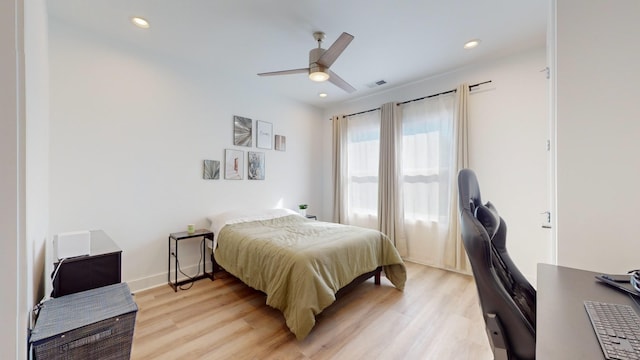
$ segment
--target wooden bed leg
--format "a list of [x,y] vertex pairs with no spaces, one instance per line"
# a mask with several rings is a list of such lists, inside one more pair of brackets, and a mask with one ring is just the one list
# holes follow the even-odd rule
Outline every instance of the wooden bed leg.
[[383,270],[379,267],[375,270],[374,281],[375,285],[380,285],[381,271]]

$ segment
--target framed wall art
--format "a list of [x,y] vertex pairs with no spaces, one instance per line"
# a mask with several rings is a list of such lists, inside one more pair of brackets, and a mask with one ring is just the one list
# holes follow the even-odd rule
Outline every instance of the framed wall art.
[[234,131],[233,135],[234,139],[234,145],[241,146],[252,147],[252,120],[248,118],[238,116],[234,116]]
[[243,178],[244,159],[243,157],[244,151],[237,150],[231,149],[225,149],[225,179],[236,180],[242,180]]
[[256,152],[248,151],[248,180],[265,180],[265,153],[261,152]]
[[275,142],[274,146],[275,150],[282,151],[286,151],[286,137],[281,135],[275,135]]
[[258,148],[267,149],[272,149],[272,124],[268,122],[257,120],[256,123],[256,140]]
[[220,173],[220,161],[212,160],[204,160],[203,163],[203,179],[219,179]]

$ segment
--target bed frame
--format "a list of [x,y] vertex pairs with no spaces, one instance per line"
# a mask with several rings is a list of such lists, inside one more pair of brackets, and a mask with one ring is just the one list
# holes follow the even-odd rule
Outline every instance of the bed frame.
[[361,275],[356,278],[351,282],[339,290],[336,294],[336,299],[340,298],[344,294],[350,291],[354,288],[367,280],[372,277],[374,277],[374,281],[375,285],[380,285],[380,280],[382,269],[382,267],[377,267],[376,269],[370,272]]

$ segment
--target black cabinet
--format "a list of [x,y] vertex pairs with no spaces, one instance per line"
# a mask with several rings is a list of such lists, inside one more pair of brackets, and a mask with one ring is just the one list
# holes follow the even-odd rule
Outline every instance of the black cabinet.
[[59,266],[53,282],[53,290],[51,296],[56,297],[96,288],[119,283],[121,282],[121,250],[109,236],[102,230],[91,231],[90,248],[90,254],[86,256],[81,256],[65,259],[60,263],[56,262],[54,265],[54,270]]

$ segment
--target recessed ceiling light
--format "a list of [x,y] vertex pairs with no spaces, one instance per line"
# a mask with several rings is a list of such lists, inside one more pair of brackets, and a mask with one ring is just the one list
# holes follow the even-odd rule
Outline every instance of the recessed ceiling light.
[[133,24],[140,28],[146,29],[150,27],[150,26],[149,22],[145,19],[140,17],[132,17],[131,20]]
[[324,98],[328,96],[328,94],[323,92],[322,92],[318,94],[319,97]]
[[480,41],[479,39],[474,39],[465,43],[464,46],[465,49],[471,49],[476,47],[479,45]]

